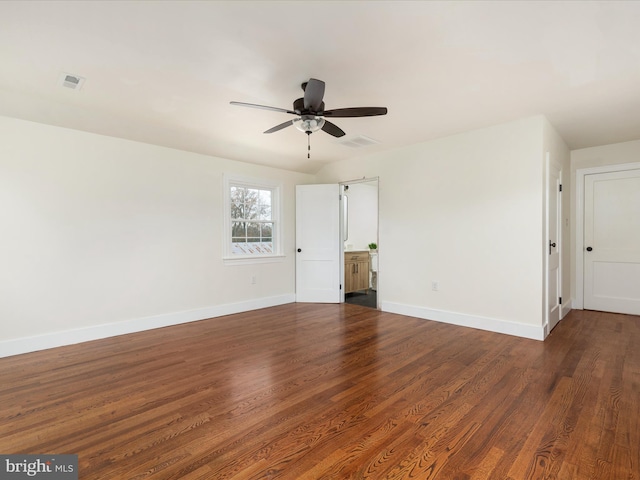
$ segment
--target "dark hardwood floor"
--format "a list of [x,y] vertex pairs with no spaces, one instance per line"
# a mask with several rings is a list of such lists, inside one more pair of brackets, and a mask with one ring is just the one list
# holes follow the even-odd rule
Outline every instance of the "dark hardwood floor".
[[78,453],[81,479],[403,479],[479,480],[484,479],[640,479],[640,317],[581,311],[569,313],[544,343],[396,315],[352,305],[293,304],[8,358],[0,359],[0,453]]

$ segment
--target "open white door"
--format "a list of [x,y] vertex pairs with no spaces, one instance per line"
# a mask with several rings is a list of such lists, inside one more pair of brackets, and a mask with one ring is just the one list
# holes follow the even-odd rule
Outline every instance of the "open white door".
[[584,196],[584,308],[612,312],[640,315],[640,170],[629,170],[585,175]]
[[331,303],[340,303],[341,299],[340,279],[341,275],[342,253],[340,233],[340,186],[336,184],[325,185],[296,185],[296,302]]
[[559,165],[551,160],[547,153],[547,220],[548,244],[546,268],[547,272],[547,320],[548,330],[551,331],[561,319],[562,311],[561,299],[562,295],[561,256],[561,221],[562,217],[561,186],[561,169]]

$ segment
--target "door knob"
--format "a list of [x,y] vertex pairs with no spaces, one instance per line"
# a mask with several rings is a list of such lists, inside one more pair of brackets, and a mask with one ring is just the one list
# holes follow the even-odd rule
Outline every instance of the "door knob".
[[593,248],[589,246],[589,247],[586,248],[587,251],[590,252],[594,249]]
[[298,254],[299,253],[302,251],[299,247],[297,250]]

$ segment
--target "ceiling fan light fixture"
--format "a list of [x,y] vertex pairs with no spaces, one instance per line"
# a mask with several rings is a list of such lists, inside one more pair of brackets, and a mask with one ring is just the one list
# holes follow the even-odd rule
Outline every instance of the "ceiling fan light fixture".
[[312,133],[322,129],[325,123],[325,119],[320,116],[312,116],[305,116],[293,120],[293,125],[299,130],[306,133],[310,132]]

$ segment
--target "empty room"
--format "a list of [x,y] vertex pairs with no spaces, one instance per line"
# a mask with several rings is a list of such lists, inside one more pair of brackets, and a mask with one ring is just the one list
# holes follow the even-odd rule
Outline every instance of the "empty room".
[[0,478],[118,479],[265,479],[614,480],[640,478],[640,60],[640,1],[15,1],[0,3]]

